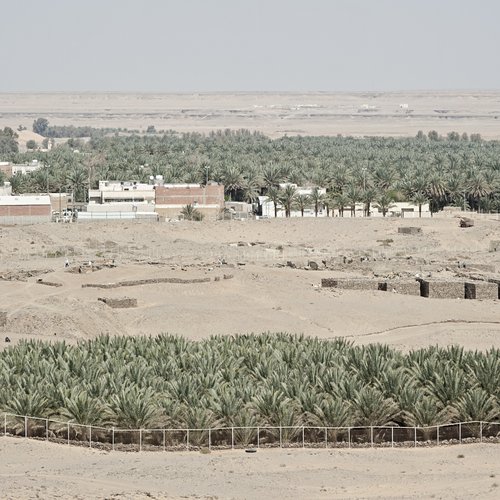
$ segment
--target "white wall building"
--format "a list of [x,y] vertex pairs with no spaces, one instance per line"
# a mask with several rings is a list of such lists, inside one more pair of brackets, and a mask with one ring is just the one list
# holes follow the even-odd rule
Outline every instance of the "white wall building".
[[155,197],[155,185],[151,184],[142,183],[135,181],[99,181],[99,189],[89,190],[89,203],[103,204],[112,202],[117,203],[139,203],[143,202],[150,203],[154,203]]
[[[275,214],[274,209],[274,203],[269,200],[267,196],[259,196],[259,204],[262,208],[262,218],[274,218]],[[297,195],[303,195],[310,196],[316,187],[299,187],[294,184],[289,184],[294,187],[295,187]],[[314,217],[315,215],[314,207],[311,206],[304,210],[304,217]],[[296,207],[292,207],[290,215],[292,217],[301,217],[301,211],[296,209]],[[278,205],[277,217],[285,217],[285,211],[282,205]],[[326,216],[326,209],[321,206],[317,216]],[[321,194],[326,195],[326,188],[318,188]],[[288,184],[280,184],[280,189],[284,189]]]

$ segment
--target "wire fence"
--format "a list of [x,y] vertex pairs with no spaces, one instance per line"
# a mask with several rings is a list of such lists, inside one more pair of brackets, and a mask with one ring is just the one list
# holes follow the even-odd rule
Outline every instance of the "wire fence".
[[172,429],[168,428],[150,429],[129,429],[78,424],[71,421],[66,421],[4,413],[3,424],[3,435],[43,440],[62,444],[94,448],[111,451],[184,451],[206,449],[212,450],[258,448],[353,448],[376,447],[420,447],[482,442],[500,442],[500,422],[471,421],[424,427],[370,426],[339,427],[297,426],[224,427],[197,429]]

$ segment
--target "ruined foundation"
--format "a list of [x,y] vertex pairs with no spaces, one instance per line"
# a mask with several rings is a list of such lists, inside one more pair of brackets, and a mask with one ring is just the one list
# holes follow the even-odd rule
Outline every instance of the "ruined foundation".
[[421,294],[420,287],[420,283],[415,280],[404,280],[400,281],[390,281],[386,282],[386,287],[387,291],[396,293],[409,295],[420,296]]
[[422,280],[420,282],[420,295],[423,297],[434,298],[463,299],[465,296],[464,282],[460,281],[444,281]]
[[413,227],[407,226],[409,227],[399,227],[398,229],[398,233],[403,234],[408,234],[413,235],[420,234],[422,233],[422,229],[419,227]]
[[486,299],[495,300],[500,298],[499,293],[499,287],[496,283],[484,282],[465,282],[465,299]]
[[98,301],[104,302],[107,305],[112,308],[132,308],[137,307],[137,299],[124,297],[122,298],[98,298]]
[[336,278],[334,279],[328,278],[321,280],[321,287],[332,287],[340,289],[353,290],[385,290],[386,286],[385,282],[379,282],[381,281],[365,278],[367,279],[359,278]]

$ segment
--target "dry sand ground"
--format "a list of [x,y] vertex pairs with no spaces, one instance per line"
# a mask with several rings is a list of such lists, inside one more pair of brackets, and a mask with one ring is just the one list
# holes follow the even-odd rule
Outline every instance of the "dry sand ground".
[[[61,224],[0,228],[0,275],[14,281],[0,281],[1,310],[7,311],[7,324],[0,328],[0,335],[7,335],[15,342],[22,338],[66,339],[72,341],[103,333],[133,335],[167,332],[197,339],[211,335],[272,331],[285,331],[329,338],[345,336],[359,343],[382,342],[404,349],[429,345],[458,343],[470,349],[500,347],[500,301],[489,300],[433,299],[375,291],[357,292],[320,289],[321,278],[339,276],[413,277],[418,274],[448,279],[465,270],[458,268],[457,262],[466,262],[466,273],[498,276],[476,269],[487,263],[497,271],[500,267],[500,252],[488,252],[490,241],[500,239],[500,220],[492,217],[477,220],[474,228],[461,229],[454,217],[406,220],[386,219],[300,219],[282,220],[155,223],[116,222]],[[111,289],[81,288],[83,284],[155,278],[211,278],[209,283],[183,284],[166,283]],[[64,257],[44,257],[68,252],[71,265],[115,260],[116,267],[82,274],[65,272]],[[96,299],[100,297],[120,298],[124,296],[138,299],[138,308],[112,309]],[[409,224],[422,227],[422,235],[399,235],[397,227]],[[314,271],[302,268],[311,260],[331,262],[331,269]],[[46,274],[25,278],[26,271],[47,270]],[[59,287],[41,286],[36,279],[63,284]],[[285,266],[288,260],[297,265],[296,269]],[[369,260],[361,263],[361,256],[368,256]]]
[[[207,132],[224,128],[258,130],[272,137],[287,135],[334,135],[415,136],[418,130],[428,131],[433,129],[442,134],[452,131],[482,134],[485,138],[500,138],[500,92],[421,92],[291,93],[218,93],[179,94],[73,93],[0,93],[0,127],[8,126],[16,128],[21,124],[30,130],[34,119],[45,116],[52,125],[83,125],[144,130],[152,124],[159,130],[172,130],[194,132]],[[401,109],[400,104],[407,104],[409,109]],[[22,143],[29,138],[24,134]]]
[[[460,229],[457,218],[440,216],[433,219],[306,219],[245,221],[145,223],[119,222],[60,224],[0,228],[0,310],[7,312],[7,324],[0,328],[0,338],[9,335],[14,344],[23,338],[64,339],[70,342],[104,333],[132,335],[171,332],[196,340],[210,335],[270,331],[287,331],[329,338],[342,335],[358,343],[384,342],[401,349],[456,343],[472,350],[500,346],[500,301],[495,300],[429,299],[383,292],[337,291],[318,287],[322,277],[358,275],[386,277],[424,275],[449,278],[460,272],[498,276],[479,268],[486,264],[499,271],[500,252],[488,252],[491,240],[500,240],[500,221],[496,216],[477,217],[474,228]],[[254,455],[231,451],[201,455],[197,453],[105,453],[45,443],[0,437],[0,489],[2,498],[146,498],[176,498],[190,496],[212,498],[499,498],[500,454],[497,445],[475,445],[412,450],[262,450]],[[86,283],[106,283],[158,277],[213,278],[209,283],[185,284],[164,283],[104,290],[80,286]],[[65,272],[63,254],[68,253],[72,265],[115,261],[116,267],[81,274]],[[96,299],[100,297],[136,297],[138,308],[112,309]],[[331,262],[332,269],[315,271],[302,269],[310,260]],[[397,230],[402,224],[422,227],[422,235],[401,235]],[[38,278],[63,285],[54,287],[37,284]],[[52,270],[42,275],[27,276],[37,270]],[[457,267],[459,261],[467,264],[465,271]],[[297,265],[295,269],[284,265],[288,260]],[[232,279],[212,280],[230,274]]]
[[480,444],[419,449],[307,450],[261,450],[254,454],[247,454],[241,450],[202,454],[195,452],[159,453],[109,453],[13,438],[0,438],[0,454],[4,458],[0,463],[0,496],[5,499],[36,498],[96,498],[174,498],[321,499],[412,499],[425,498],[496,499],[500,493],[500,455],[497,445]]

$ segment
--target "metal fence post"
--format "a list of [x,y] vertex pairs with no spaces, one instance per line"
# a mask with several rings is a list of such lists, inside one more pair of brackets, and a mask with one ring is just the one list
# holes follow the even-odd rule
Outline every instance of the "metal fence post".
[[186,430],[187,434],[187,441],[186,445],[188,451],[189,449],[189,429]]
[[234,427],[231,427],[231,449],[234,449]]
[[47,442],[49,438],[48,435],[48,419],[46,419],[46,438]]
[[139,450],[141,453],[142,449],[142,429],[139,429]]
[[282,428],[280,424],[279,430],[279,434],[280,448],[282,448]]
[[371,447],[375,446],[374,445],[373,438],[373,426],[370,426],[370,430],[371,442]]
[[89,429],[89,447],[92,448],[92,427],[90,424]]
[[327,427],[324,428],[325,434],[325,448],[328,448],[328,432]]
[[7,413],[4,413],[4,436],[8,435],[7,434]]
[[24,434],[25,434],[24,436],[25,438],[28,437],[27,434],[27,416],[25,416],[24,419]]
[[112,430],[112,451],[114,451],[115,447],[115,429],[113,425]]
[[209,427],[208,432],[208,447],[210,451],[211,448],[211,430]]
[[68,422],[67,425],[67,444],[70,445],[70,422]]
[[305,445],[305,433],[304,426],[302,426],[302,446],[304,449]]
[[394,427],[391,427],[391,447],[395,446],[394,445]]
[[416,448],[417,444],[417,427],[414,427],[414,445]]
[[166,451],[166,433],[164,428],[163,431],[163,451]]
[[257,427],[257,448],[260,448],[260,427]]
[[348,427],[348,448],[352,447],[351,446],[351,429],[352,428]]
[[482,444],[483,430],[482,421],[480,421],[480,441]]
[[459,426],[459,441],[461,445],[462,442],[462,425],[460,421]]
[[439,434],[439,430],[440,426],[438,424],[437,429],[437,445],[438,447],[440,443]]

